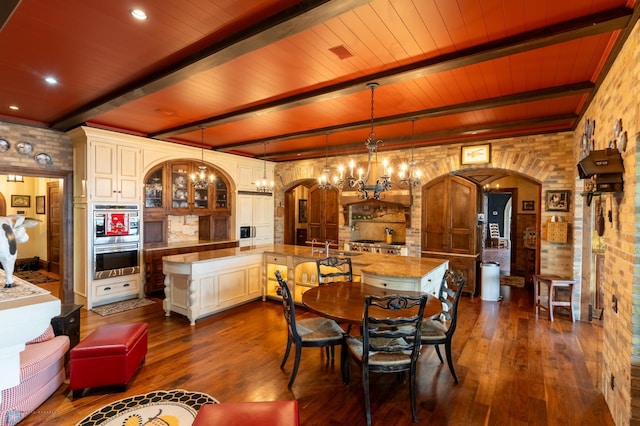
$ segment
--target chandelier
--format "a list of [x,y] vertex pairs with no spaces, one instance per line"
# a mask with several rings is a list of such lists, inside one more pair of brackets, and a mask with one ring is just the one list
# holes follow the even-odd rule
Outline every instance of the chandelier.
[[415,118],[412,119],[411,144],[411,159],[408,164],[404,163],[401,165],[401,169],[399,173],[400,181],[401,184],[408,185],[410,188],[421,184],[421,174],[420,170],[416,168],[416,162],[414,159],[413,147],[415,124]]
[[256,192],[271,193],[274,191],[274,182],[272,181],[268,184],[267,180],[266,171],[266,142],[264,142],[264,155],[263,159],[264,163],[264,171],[262,181],[258,180],[254,183],[256,187]]
[[325,161],[325,165],[322,170],[322,172],[318,180],[318,188],[324,190],[335,189],[339,190],[342,185],[341,177],[342,177],[343,170],[342,166],[339,167],[340,177],[336,176],[333,177],[333,182],[330,182],[329,175],[331,169],[329,168],[328,163],[328,137],[329,133],[327,131],[326,135],[325,146],[326,144]]
[[215,179],[215,175],[212,173],[207,177],[207,168],[204,164],[204,127],[201,127],[201,165],[198,166],[198,173],[191,173],[192,186],[196,189],[200,190],[203,189],[207,189],[209,185],[213,183]]
[[[374,130],[374,91],[380,84],[373,82],[366,85],[371,90],[371,109],[370,132],[365,142],[368,152],[368,160],[366,172],[361,167],[356,171],[358,172],[357,179],[354,173],[355,167],[353,160],[349,162],[349,175],[346,177],[348,186],[352,188],[356,188],[359,193],[358,199],[368,199],[371,197],[374,199],[380,199],[380,194],[385,191],[391,188],[391,170],[386,159],[383,162],[383,169],[381,174],[378,169],[378,162],[377,153],[378,145],[383,144],[382,140],[376,138]],[[341,167],[339,171],[340,175],[335,184],[342,186],[343,182],[342,176],[343,170]],[[372,171],[375,171],[376,176],[370,176]],[[375,182],[370,182],[370,178],[375,178]]]

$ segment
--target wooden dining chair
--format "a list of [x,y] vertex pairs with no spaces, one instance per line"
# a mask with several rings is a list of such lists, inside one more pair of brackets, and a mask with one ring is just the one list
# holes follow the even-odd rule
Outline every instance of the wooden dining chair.
[[[362,379],[364,391],[364,400],[367,425],[371,425],[371,418],[369,382],[369,372],[390,373],[402,373],[409,372],[410,380],[410,396],[413,421],[418,422],[416,399],[416,366],[420,348],[420,339],[421,327],[427,296],[411,296],[399,295],[377,296],[370,295],[365,297],[364,308],[364,317],[362,337],[345,336],[346,348],[342,357],[342,369],[344,382],[348,385],[349,381],[351,358],[362,367]],[[391,318],[384,311],[402,311],[400,316]]]
[[344,332],[340,326],[334,321],[326,318],[319,317],[315,317],[296,320],[294,301],[286,281],[282,276],[281,272],[278,270],[275,275],[282,290],[282,299],[284,316],[287,323],[288,335],[285,353],[280,368],[283,369],[288,358],[292,344],[295,345],[295,354],[294,365],[288,385],[289,389],[293,384],[299,368],[301,356],[301,351],[303,347],[326,347],[327,357],[333,360],[335,351],[334,349],[335,345],[344,345]]
[[[322,285],[337,281],[353,281],[352,264],[351,259],[349,258],[327,257],[327,258],[316,260],[318,280],[318,284]],[[352,325],[348,323],[346,332],[350,334]]]
[[462,291],[466,283],[466,279],[461,272],[448,270],[445,274],[442,283],[439,294],[439,298],[442,303],[443,308],[440,313],[429,318],[424,319],[421,329],[421,343],[423,346],[430,345],[434,346],[440,362],[444,362],[438,345],[444,345],[448,366],[456,384],[458,380],[453,363],[451,349],[453,336],[456,330],[458,313],[458,306]]
[[336,281],[353,281],[352,264],[351,259],[347,257],[346,258],[332,257],[316,260],[318,280],[320,285]]

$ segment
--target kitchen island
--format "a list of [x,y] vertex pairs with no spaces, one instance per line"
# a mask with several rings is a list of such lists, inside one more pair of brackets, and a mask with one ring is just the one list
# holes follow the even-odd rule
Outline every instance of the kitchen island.
[[[327,256],[323,249],[300,246],[276,244],[267,244],[250,247],[238,247],[169,256],[163,257],[163,271],[165,275],[165,298],[163,306],[167,317],[171,311],[187,316],[192,326],[200,318],[257,299],[280,298],[274,273],[279,269],[287,280],[295,300],[300,303],[303,292],[317,284],[315,261]],[[446,260],[363,253],[358,253],[330,250],[328,255],[340,257],[349,256],[352,261],[354,275],[371,280],[371,284],[392,289],[421,291],[436,294],[448,264]]]

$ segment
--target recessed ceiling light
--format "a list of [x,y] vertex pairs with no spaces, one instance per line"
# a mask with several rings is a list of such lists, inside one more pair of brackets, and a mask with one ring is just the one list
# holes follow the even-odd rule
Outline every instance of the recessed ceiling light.
[[147,15],[143,10],[139,9],[132,9],[131,8],[130,13],[135,19],[140,20],[145,20],[149,17]]
[[17,105],[9,105],[9,109],[16,111],[20,109],[19,108]]
[[58,80],[54,77],[52,76],[48,76],[43,79],[49,84],[52,85],[58,84]]

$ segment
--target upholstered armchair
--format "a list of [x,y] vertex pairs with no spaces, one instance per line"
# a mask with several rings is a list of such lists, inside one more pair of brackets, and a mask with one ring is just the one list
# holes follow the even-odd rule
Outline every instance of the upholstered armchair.
[[6,389],[1,392],[2,400],[0,404],[0,426],[15,425],[31,413],[55,392],[65,379],[65,355],[70,345],[68,336],[55,336],[50,324],[42,335],[27,343],[24,351],[20,353],[20,383],[12,388]]

